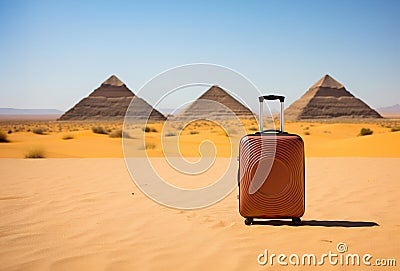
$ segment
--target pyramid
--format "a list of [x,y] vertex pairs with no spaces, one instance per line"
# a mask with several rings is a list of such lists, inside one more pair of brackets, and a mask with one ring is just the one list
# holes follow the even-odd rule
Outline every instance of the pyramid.
[[200,119],[210,117],[214,117],[218,119],[234,118],[232,112],[239,118],[253,118],[254,116],[250,109],[245,106],[229,94],[224,90],[218,86],[214,85],[203,94],[186,108],[175,117],[178,119]]
[[309,89],[303,96],[288,107],[285,111],[285,118],[289,120],[316,119],[345,118],[381,118],[383,117],[361,100],[352,95],[343,85],[330,76],[326,74],[322,78],[309,88]]
[[134,108],[130,107],[130,116],[138,120],[145,120],[149,112],[151,112],[150,119],[156,121],[165,120],[165,117],[158,111],[154,109],[145,101],[137,96],[119,79],[114,74],[105,81],[87,97],[78,102],[75,106],[63,114],[58,120],[63,121],[74,120],[119,121],[123,121],[126,112],[132,100],[134,99]]

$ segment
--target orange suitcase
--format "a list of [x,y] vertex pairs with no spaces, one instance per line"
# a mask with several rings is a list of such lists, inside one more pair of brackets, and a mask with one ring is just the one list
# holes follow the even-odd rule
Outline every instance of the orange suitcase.
[[[239,195],[239,213],[245,218],[245,225],[251,225],[254,218],[273,219],[280,219],[284,218],[291,219],[294,225],[301,225],[301,218],[305,211],[305,178],[304,145],[302,138],[295,134],[290,134],[284,131],[284,119],[283,115],[284,101],[285,97],[274,95],[259,96],[260,106],[260,113],[259,118],[260,132],[253,134],[246,135],[241,139],[239,147],[239,171],[238,175]],[[264,100],[279,100],[281,104],[280,123],[280,130],[263,130],[262,120],[263,104]]]

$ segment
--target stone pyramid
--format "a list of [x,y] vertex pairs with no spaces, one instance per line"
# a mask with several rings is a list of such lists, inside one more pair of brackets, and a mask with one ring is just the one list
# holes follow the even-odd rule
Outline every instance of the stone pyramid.
[[175,117],[178,119],[199,119],[206,118],[211,116],[218,119],[234,118],[235,117],[232,112],[239,118],[253,118],[254,116],[250,109],[245,106],[229,94],[224,90],[218,86],[214,85],[203,94],[186,108],[182,111]]
[[361,100],[352,95],[343,85],[328,75],[325,75],[312,86],[309,89],[303,96],[288,107],[285,111],[285,118],[289,120],[316,119],[345,118],[383,118],[378,113]]
[[87,97],[83,99],[61,116],[58,120],[65,121],[72,120],[76,120],[117,121],[123,121],[126,112],[132,100],[135,99],[134,103],[134,108],[130,108],[130,116],[138,120],[144,120],[150,111],[150,120],[156,121],[165,119],[164,115],[154,109],[145,101],[135,95],[132,91],[128,89],[126,85],[114,75],[113,75],[105,81]]

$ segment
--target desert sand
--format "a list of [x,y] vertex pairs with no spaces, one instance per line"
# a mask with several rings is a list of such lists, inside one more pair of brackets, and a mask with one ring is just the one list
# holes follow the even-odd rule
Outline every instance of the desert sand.
[[[400,214],[398,201],[400,173],[400,132],[392,132],[390,127],[381,123],[339,123],[289,122],[286,129],[301,135],[306,143],[306,210],[302,226],[295,227],[285,220],[262,220],[251,226],[245,226],[238,211],[237,188],[224,199],[211,207],[195,210],[179,210],[159,205],[146,196],[131,179],[122,157],[121,138],[111,138],[107,135],[94,134],[88,127],[58,132],[50,131],[44,136],[25,131],[8,134],[9,143],[0,143],[0,239],[0,270],[229,270],[350,270],[365,270],[365,266],[332,266],[327,262],[322,266],[281,266],[277,263],[261,266],[256,259],[266,249],[273,254],[312,253],[319,256],[330,251],[337,254],[336,245],[341,242],[347,243],[348,253],[372,254],[371,264],[377,259],[396,259],[398,267],[400,258]],[[198,149],[191,151],[196,144],[206,138],[211,138],[219,145],[227,144],[228,137],[220,131],[204,127],[197,127],[198,134],[190,134],[191,127],[182,134],[181,143],[185,157],[198,158]],[[22,159],[27,148],[36,144],[46,149],[46,159]],[[175,185],[185,186],[185,178],[160,165],[157,170],[165,177],[175,181]],[[225,164],[217,158],[216,169],[205,174],[204,180],[212,180]],[[375,131],[371,136],[357,136],[363,126]],[[160,159],[160,147],[149,150],[154,159]],[[226,157],[237,155],[223,148],[217,156]],[[157,132],[149,133],[149,140],[155,142],[160,127],[155,125]],[[372,270],[396,270],[396,267],[368,267]],[[64,133],[74,134],[73,140],[62,140]]]
[[[398,263],[400,252],[399,241],[400,233],[398,196],[400,173],[397,168],[400,162],[400,158],[307,158],[306,163],[306,212],[303,218],[303,226],[294,227],[283,221],[266,222],[246,227],[237,209],[237,189],[222,201],[208,208],[198,210],[184,211],[164,207],[147,198],[133,183],[125,167],[123,159],[113,158],[57,159],[1,159],[0,172],[2,187],[0,194],[0,270],[263,270],[267,269],[282,270],[281,265],[259,266],[256,257],[266,249],[273,253],[313,253],[317,255],[331,251],[336,253],[336,246],[340,241],[347,244],[349,253],[370,254],[377,258],[396,258]],[[326,264],[325,267],[299,266],[295,270],[338,270],[344,267]],[[389,268],[380,267],[379,270],[397,270],[393,267]],[[365,270],[363,266],[347,268]]]

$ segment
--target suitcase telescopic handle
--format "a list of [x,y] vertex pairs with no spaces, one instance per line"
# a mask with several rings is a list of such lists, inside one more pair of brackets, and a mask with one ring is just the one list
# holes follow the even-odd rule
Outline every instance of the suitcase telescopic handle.
[[264,95],[266,96],[261,96],[259,97],[259,101],[262,102],[265,100],[278,100],[282,103],[284,102],[285,98],[284,96],[276,95]]
[[259,123],[260,133],[264,132],[263,131],[263,123],[262,119],[263,107],[263,101],[266,100],[279,100],[280,102],[280,131],[283,132],[284,132],[284,103],[285,97],[280,95],[264,95],[259,97],[260,106],[259,107]]

